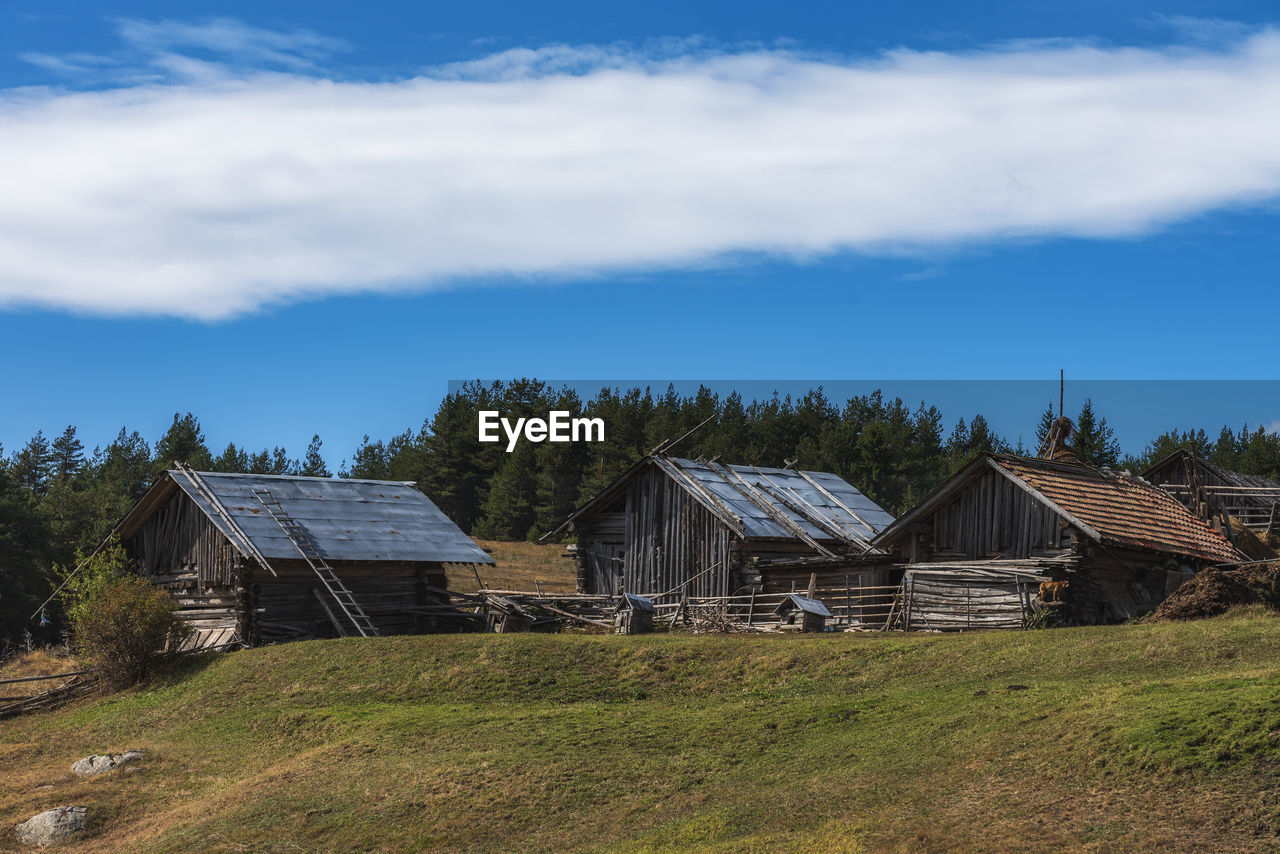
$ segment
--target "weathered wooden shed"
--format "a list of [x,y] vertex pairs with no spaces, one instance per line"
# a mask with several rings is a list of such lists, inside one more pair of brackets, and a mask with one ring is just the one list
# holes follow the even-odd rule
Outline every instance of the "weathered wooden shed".
[[779,618],[780,628],[798,630],[804,632],[824,632],[828,621],[833,615],[823,602],[805,595],[793,593],[786,595],[774,611]]
[[1237,518],[1252,531],[1267,533],[1280,530],[1280,480],[1276,480],[1227,470],[1185,449],[1180,449],[1150,467],[1143,475],[1144,479],[1168,491],[1196,515],[1208,519],[1220,514]]
[[245,645],[336,634],[380,634],[457,629],[469,619],[447,603],[445,571],[447,564],[493,564],[491,559],[410,482],[197,472],[184,467],[165,472],[114,530],[137,571],[172,594],[202,647]]
[[655,454],[647,456],[581,508],[549,536],[575,533],[579,592],[618,595],[624,592],[655,595],[677,590],[694,597],[725,596],[740,588],[762,585],[761,568],[772,561],[787,561],[815,555],[831,559],[874,551],[870,541],[894,518],[840,477],[829,473],[734,465]]
[[617,607],[615,618],[615,630],[617,634],[631,635],[648,633],[653,631],[656,608],[653,602],[648,598],[629,593],[622,596]]
[[[1087,623],[1127,618],[1150,611],[1175,587],[1204,565],[1241,559],[1222,532],[1196,517],[1165,491],[1141,479],[1074,462],[985,453],[979,455],[876,537],[875,545],[890,551],[907,565],[932,565],[939,572],[991,571],[993,561],[998,561],[1002,572],[1071,580],[1066,597],[1075,620]],[[936,571],[929,579],[938,588]]]

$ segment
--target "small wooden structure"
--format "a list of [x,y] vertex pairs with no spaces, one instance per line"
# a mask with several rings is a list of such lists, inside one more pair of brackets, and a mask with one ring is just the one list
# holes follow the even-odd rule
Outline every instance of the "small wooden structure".
[[619,602],[615,619],[616,633],[627,635],[645,634],[653,631],[656,608],[652,600],[648,598],[632,594],[624,594]]
[[826,632],[827,620],[833,616],[823,602],[805,595],[793,593],[786,595],[774,612],[778,617],[781,629],[798,630],[804,632]]
[[[1172,588],[1202,566],[1242,559],[1222,532],[1195,516],[1165,491],[1142,480],[1075,462],[981,453],[878,536],[874,545],[892,551],[907,571],[926,568],[935,595],[942,595],[938,573],[952,574],[953,601],[967,586],[959,582],[977,571],[990,572],[992,560],[1002,560],[1054,579],[1071,579],[1067,600],[1074,621],[1087,624],[1136,617],[1153,609]],[[965,612],[957,600],[950,622],[956,623]]]
[[888,628],[908,630],[957,631],[995,628],[1008,629],[1026,628],[1033,622],[1038,604],[1036,598],[1040,583],[1052,577],[1049,573],[1062,566],[1051,561],[997,561],[923,564],[912,565],[904,571],[899,600]]
[[493,564],[492,559],[409,482],[198,472],[182,467],[165,472],[114,529],[136,571],[173,595],[183,617],[196,631],[197,648],[248,646],[306,637],[472,629],[479,618],[449,604],[445,573],[448,564]]
[[1200,518],[1210,520],[1219,515],[1235,517],[1252,531],[1267,534],[1280,530],[1280,481],[1227,470],[1185,449],[1180,449],[1150,467],[1143,475],[1144,479],[1166,490]]
[[837,561],[847,555],[879,554],[870,542],[894,518],[840,477],[829,473],[732,465],[651,453],[576,512],[548,537],[570,532],[577,534],[576,554],[579,592],[618,596],[625,590],[653,596],[676,591],[691,597],[727,596],[737,590],[761,587],[765,566],[813,556]]
[[489,594],[484,597],[486,601],[486,630],[501,634],[530,632],[537,618],[519,603],[507,597],[494,594]]

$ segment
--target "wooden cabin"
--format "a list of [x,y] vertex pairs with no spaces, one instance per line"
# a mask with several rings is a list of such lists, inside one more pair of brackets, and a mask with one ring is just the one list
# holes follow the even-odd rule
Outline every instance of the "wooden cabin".
[[197,647],[250,646],[305,637],[457,630],[473,619],[447,604],[445,571],[448,564],[493,564],[492,559],[409,482],[196,472],[185,467],[165,472],[114,530],[136,571],[170,592],[180,605],[180,615],[195,629]]
[[1266,534],[1280,530],[1280,480],[1271,479],[1227,470],[1185,449],[1179,449],[1155,464],[1143,474],[1144,479],[1168,491],[1193,513],[1209,521],[1219,515],[1234,517],[1253,531]]
[[881,532],[874,545],[890,551],[909,568],[932,569],[931,582],[939,593],[938,571],[960,573],[982,570],[995,574],[989,595],[1019,596],[1017,576],[1071,581],[1065,596],[1073,621],[1093,623],[1123,619],[1149,612],[1175,587],[1203,566],[1241,559],[1222,532],[1193,515],[1169,493],[1142,480],[1075,462],[985,453],[977,456],[910,511]]
[[575,533],[579,593],[619,595],[624,592],[651,595],[675,592],[694,597],[716,597],[763,584],[762,569],[772,562],[790,563],[811,556],[835,561],[849,554],[877,554],[871,540],[894,518],[836,474],[733,465],[654,454],[644,458],[547,536]]

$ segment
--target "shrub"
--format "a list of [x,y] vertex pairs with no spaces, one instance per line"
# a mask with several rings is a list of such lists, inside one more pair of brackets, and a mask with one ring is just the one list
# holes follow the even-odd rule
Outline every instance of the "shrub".
[[128,570],[122,550],[114,544],[84,563],[66,588],[73,646],[84,663],[99,670],[108,686],[123,687],[141,681],[167,661],[190,636],[190,629],[178,618],[176,605],[169,594]]

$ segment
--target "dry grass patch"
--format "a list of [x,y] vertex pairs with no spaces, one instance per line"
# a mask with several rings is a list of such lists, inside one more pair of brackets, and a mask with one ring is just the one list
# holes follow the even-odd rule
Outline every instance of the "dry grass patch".
[[[38,676],[53,675],[80,669],[78,662],[67,650],[60,648],[45,648],[19,654],[0,662],[0,680]],[[11,693],[2,689],[10,686],[0,686],[0,694]]]
[[[475,540],[495,559],[496,567],[476,567],[483,582],[488,589],[534,590],[539,586],[545,592],[570,593],[576,590],[576,569],[572,559],[566,556],[566,546],[562,544],[545,544],[516,541]],[[448,576],[449,589],[472,593],[477,590],[475,574],[468,568],[450,569]]]

